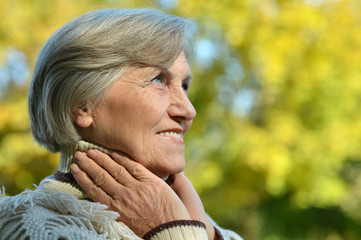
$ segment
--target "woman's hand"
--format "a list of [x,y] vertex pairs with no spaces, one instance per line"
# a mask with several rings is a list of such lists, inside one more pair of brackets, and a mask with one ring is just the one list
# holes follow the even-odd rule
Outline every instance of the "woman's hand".
[[164,181],[153,174],[142,165],[138,163],[126,156],[116,152],[112,153],[112,158],[105,154],[97,150],[89,150],[86,154],[81,152],[76,152],[75,156],[77,160],[77,164],[73,164],[72,169],[73,176],[82,188],[92,200],[105,204],[112,210],[120,214],[119,220],[123,222],[139,236],[141,237],[149,231],[160,224],[175,220],[184,220],[191,219],[189,213],[179,197],[176,194]]
[[209,221],[205,212],[203,205],[199,196],[192,184],[184,174],[183,172],[178,174],[170,176],[173,178],[169,182],[171,187],[180,198],[183,203],[186,207],[192,219],[201,221],[205,224],[207,229],[208,239],[216,239],[215,231],[213,225]]

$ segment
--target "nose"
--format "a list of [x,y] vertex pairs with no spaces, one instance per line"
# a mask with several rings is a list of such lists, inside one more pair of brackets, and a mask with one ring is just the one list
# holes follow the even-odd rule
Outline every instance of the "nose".
[[168,110],[170,116],[174,118],[178,118],[182,120],[183,121],[190,121],[194,119],[196,115],[196,111],[194,107],[190,101],[185,91],[183,89],[181,90],[173,93],[171,97],[172,99],[171,104]]

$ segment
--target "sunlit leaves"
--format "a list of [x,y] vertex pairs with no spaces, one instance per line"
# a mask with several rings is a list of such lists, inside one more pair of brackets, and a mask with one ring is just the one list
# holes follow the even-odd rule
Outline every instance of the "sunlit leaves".
[[[115,1],[79,1],[61,0],[49,1],[39,0],[35,1],[15,0],[11,1],[0,1],[0,64],[6,62],[8,49],[15,49],[25,53],[31,69],[41,45],[58,28],[73,17],[90,10],[103,6],[107,7],[162,6],[173,13],[196,20],[197,25],[196,58],[192,67],[193,77],[189,95],[197,110],[197,116],[186,138],[187,174],[201,195],[206,209],[223,226],[230,227],[239,232],[247,239],[359,239],[361,224],[361,115],[360,111],[361,95],[361,2],[356,0],[187,0],[150,2],[146,1],[119,2]],[[31,141],[26,111],[25,91],[16,87],[8,87],[13,96],[0,103],[0,184],[7,186],[10,194],[14,194],[50,173],[56,168],[58,156],[50,155]]]
[[[202,1],[198,4],[193,1],[182,0],[177,11],[205,22],[216,22],[222,30],[223,42],[229,46],[230,57],[238,58],[242,69],[242,75],[236,83],[229,82],[225,76],[225,70],[219,71],[217,65],[228,61],[226,54],[214,64],[215,70],[205,75],[197,72],[197,78],[205,84],[210,84],[209,76],[213,76],[214,88],[210,91],[217,91],[224,112],[211,108],[216,104],[197,101],[201,96],[195,95],[195,100],[199,108],[206,108],[210,111],[223,112],[210,118],[197,117],[207,119],[202,121],[206,133],[212,130],[210,121],[221,125],[219,132],[219,154],[212,150],[207,156],[207,143],[198,146],[210,160],[221,164],[224,174],[224,182],[233,186],[229,192],[240,192],[239,188],[248,189],[237,181],[226,181],[231,177],[227,173],[237,171],[241,180],[243,174],[258,176],[258,179],[247,178],[243,180],[259,181],[259,189],[253,189],[254,193],[242,196],[234,193],[233,198],[239,200],[239,208],[243,207],[249,195],[257,195],[266,202],[268,198],[283,199],[288,203],[301,209],[317,207],[325,209],[342,206],[349,215],[353,210],[359,212],[359,193],[354,186],[358,181],[361,171],[351,171],[350,165],[360,162],[360,152],[361,132],[359,108],[361,99],[361,70],[359,66],[361,61],[361,15],[357,9],[361,9],[361,2],[352,0],[336,1],[251,1],[220,1],[217,8],[212,8],[214,1]],[[240,115],[232,105],[240,101],[251,102],[251,110]],[[253,91],[250,95],[239,95],[238,87]],[[205,23],[203,28],[210,29]],[[269,196],[263,194],[265,189]],[[355,214],[350,214],[356,219]]]

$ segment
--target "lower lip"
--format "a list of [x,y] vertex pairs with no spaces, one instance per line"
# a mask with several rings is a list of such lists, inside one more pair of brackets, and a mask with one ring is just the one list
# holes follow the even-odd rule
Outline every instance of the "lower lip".
[[157,134],[159,136],[163,138],[169,140],[167,141],[173,142],[175,143],[184,145],[184,141],[185,140],[174,137],[168,136],[164,136]]

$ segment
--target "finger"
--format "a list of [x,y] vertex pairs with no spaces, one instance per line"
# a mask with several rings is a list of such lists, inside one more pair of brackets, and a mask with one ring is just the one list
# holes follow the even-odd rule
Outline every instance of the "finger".
[[118,152],[113,152],[111,155],[116,162],[122,166],[136,179],[140,181],[143,180],[148,179],[150,176],[151,172],[148,170],[141,164],[135,161],[130,159],[126,156],[125,155]]
[[127,186],[132,184],[135,179],[134,178],[123,166],[119,165],[116,161],[106,154],[98,150],[92,149],[87,152],[87,156],[94,160],[97,164],[107,171],[113,178],[114,179],[121,184]]
[[[112,197],[116,196],[116,192],[120,191],[123,186],[112,177],[109,173],[90,158],[84,153],[80,152],[76,152],[75,155],[76,160],[77,158],[77,165],[81,171],[83,171],[96,186],[100,188],[108,195]],[[93,187],[88,181],[88,186],[85,187],[89,186]]]
[[78,165],[74,163],[71,167],[72,171],[72,173],[76,181],[89,197],[95,201],[108,205],[111,201],[110,197],[100,188],[96,185],[86,173],[80,169]]

